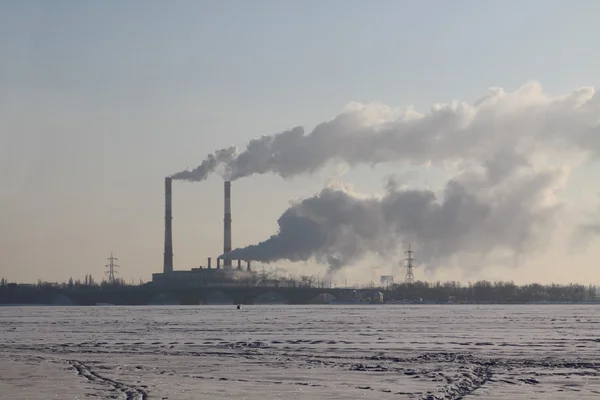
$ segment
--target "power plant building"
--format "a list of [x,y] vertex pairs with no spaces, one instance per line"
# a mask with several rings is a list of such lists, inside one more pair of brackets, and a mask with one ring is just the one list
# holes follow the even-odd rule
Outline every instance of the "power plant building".
[[[212,283],[222,284],[227,283],[238,284],[246,282],[252,277],[251,264],[246,260],[246,270],[243,276],[236,276],[239,272],[243,271],[242,260],[237,260],[237,271],[233,269],[232,259],[216,259],[216,268],[212,267],[210,256],[206,265],[188,270],[174,270],[173,257],[172,212],[172,179],[168,176],[165,180],[165,214],[164,253],[163,272],[151,274],[153,284],[182,286],[191,285],[208,285]],[[231,214],[231,182],[227,181],[224,184],[224,230],[223,255],[232,251]],[[223,268],[220,267],[223,260]]]

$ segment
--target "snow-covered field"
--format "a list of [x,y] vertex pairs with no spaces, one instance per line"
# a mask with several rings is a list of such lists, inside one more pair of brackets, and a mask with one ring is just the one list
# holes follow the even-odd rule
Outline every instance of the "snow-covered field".
[[600,399],[600,306],[529,306],[420,306],[400,305],[396,306],[249,306],[237,311],[234,306],[166,307],[0,307],[0,399],[110,399],[312,399],[458,399],[463,397],[485,399]]

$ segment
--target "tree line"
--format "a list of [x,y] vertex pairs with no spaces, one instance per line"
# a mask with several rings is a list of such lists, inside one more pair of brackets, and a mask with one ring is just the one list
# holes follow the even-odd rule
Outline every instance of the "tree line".
[[[78,279],[74,280],[71,276],[67,282],[57,283],[59,282],[49,282],[40,280],[35,284],[23,284],[9,283],[7,279],[3,278],[0,278],[0,287],[17,286],[24,286],[42,288],[55,287],[53,288],[67,289],[71,290],[89,288],[98,288],[110,286],[110,287],[133,286],[133,284],[127,284],[124,279],[117,277],[111,283],[106,280],[103,280],[99,282],[95,280],[91,274],[86,274],[83,280]],[[140,285],[144,283],[140,279]]]
[[[410,284],[406,283],[394,284],[384,287],[377,287],[373,283],[361,289],[368,288],[384,292],[386,299],[417,301],[425,301],[461,303],[518,303],[541,302],[579,302],[600,300],[598,289],[595,285],[569,284],[553,284],[543,285],[538,283],[518,285],[513,282],[498,281],[494,282],[482,280],[472,283],[462,284],[456,281],[440,282],[428,282],[420,281]],[[35,285],[17,285],[42,288],[51,287],[69,290],[92,290],[107,287],[137,286],[132,284],[127,284],[123,279],[118,278],[113,282],[96,282],[92,276],[87,274],[83,281],[70,278],[66,283],[51,283],[40,281]],[[285,279],[277,286],[288,287],[318,287],[328,289],[327,281],[314,279],[303,275],[300,279]],[[4,278],[0,278],[0,289],[16,284],[10,283]]]
[[518,285],[512,282],[505,282],[501,281],[493,282],[484,280],[463,285],[459,282],[438,282],[432,283],[419,281],[412,284],[403,283],[393,285],[388,289],[393,298],[414,300],[419,298],[441,302],[492,303],[554,302],[574,302],[593,301],[598,298],[597,287],[593,285],[569,284],[565,285],[553,284],[543,285],[538,283]]

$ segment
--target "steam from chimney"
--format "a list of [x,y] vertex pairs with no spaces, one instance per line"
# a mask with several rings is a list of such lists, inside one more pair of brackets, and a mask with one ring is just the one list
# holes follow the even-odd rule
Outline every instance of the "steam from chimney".
[[[376,197],[361,196],[345,188],[326,187],[321,193],[291,205],[279,218],[279,231],[263,242],[222,254],[223,258],[270,262],[278,260],[305,261],[312,258],[329,265],[332,270],[354,263],[370,253],[388,257],[405,241],[419,244],[419,259],[431,266],[464,264],[475,257],[482,264],[489,256],[513,264],[515,259],[529,255],[547,244],[563,205],[555,195],[565,186],[571,164],[555,165],[573,156],[579,161],[600,157],[600,96],[593,88],[583,87],[561,96],[546,95],[538,83],[531,82],[510,93],[495,87],[485,96],[472,104],[456,101],[435,106],[426,114],[419,114],[411,108],[398,110],[379,104],[350,104],[343,113],[332,120],[319,124],[307,135],[300,126],[281,133],[252,140],[241,153],[233,147],[215,151],[196,170],[177,173],[173,179],[202,180],[214,172],[219,172],[229,181],[256,174],[275,173],[285,178],[304,173],[313,173],[332,161],[353,165],[392,162],[440,166],[451,176],[441,194],[429,189],[409,189],[397,181],[391,181],[383,195]],[[600,233],[595,224],[582,229],[588,234]]]
[[199,166],[192,170],[186,170],[172,175],[171,178],[175,180],[202,181],[206,179],[211,174],[221,165],[226,165],[234,160],[238,149],[234,146],[233,146],[215,151],[213,154],[209,154],[207,157]]
[[[314,172],[330,162],[342,162],[351,166],[389,162],[409,162],[415,164],[439,163],[468,160],[483,162],[495,151],[511,152],[516,161],[534,151],[546,148],[557,150],[581,150],[596,156],[600,155],[598,116],[600,112],[600,96],[591,88],[580,88],[561,96],[546,95],[538,83],[531,81],[512,93],[493,87],[488,94],[471,105],[463,102],[435,105],[428,114],[419,114],[411,108],[399,110],[380,104],[350,104],[343,113],[332,120],[319,124],[307,135],[302,127],[251,140],[244,151],[239,152],[234,146],[219,150],[206,158],[196,169],[177,173],[172,178],[199,182],[217,170],[229,181],[256,174],[275,173],[285,178],[300,174]],[[500,175],[504,171],[489,171]]]
[[542,248],[549,238],[562,205],[554,198],[554,191],[563,185],[566,170],[548,168],[533,172],[529,167],[514,168],[501,182],[490,174],[490,169],[480,172],[466,172],[448,181],[441,197],[432,191],[401,188],[398,182],[391,180],[382,196],[361,196],[344,187],[328,187],[318,194],[294,204],[284,212],[278,221],[280,231],[263,242],[233,251],[226,257],[248,259],[270,263],[279,260],[306,261],[312,258],[330,266],[330,273],[344,266],[358,262],[369,253],[389,258],[405,242],[418,243],[420,260],[429,266],[452,265],[455,260],[462,266],[469,266],[462,263],[475,255],[480,262],[490,255],[504,257],[512,263],[515,256],[523,256]]

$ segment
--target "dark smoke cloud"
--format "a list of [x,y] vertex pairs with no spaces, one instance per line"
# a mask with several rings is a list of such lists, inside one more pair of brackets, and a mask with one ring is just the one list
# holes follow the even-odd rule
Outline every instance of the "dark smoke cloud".
[[584,223],[577,227],[574,237],[574,243],[571,244],[575,248],[583,248],[587,246],[591,241],[600,235],[600,223],[596,222],[597,223]]
[[590,244],[591,242],[600,237],[600,211],[596,211],[593,213],[585,213],[585,222],[579,222],[576,227],[571,238],[570,248],[571,252],[576,253],[586,249]]
[[[280,260],[306,261],[312,258],[329,266],[331,272],[358,261],[367,254],[377,254],[383,257],[391,256],[401,243],[410,242],[419,246],[419,259],[430,266],[448,263],[462,254],[486,256],[495,252],[507,253],[513,256],[527,254],[545,244],[554,225],[556,215],[561,206],[551,199],[553,190],[559,185],[564,171],[547,169],[536,171],[526,167],[515,167],[509,173],[499,160],[493,167],[479,173],[467,172],[449,181],[441,197],[429,190],[401,189],[393,180],[387,187],[385,195],[378,197],[365,197],[354,194],[343,188],[326,188],[318,194],[292,205],[278,220],[279,232],[259,244],[234,250],[224,257],[256,260],[269,263]],[[498,168],[505,175],[501,181],[497,176]],[[513,162],[509,157],[505,163]]]
[[[200,182],[217,170],[227,179],[233,180],[256,174],[273,173],[285,177],[314,172],[331,162],[343,162],[351,166],[362,164],[373,164],[396,161],[420,164],[429,162],[440,163],[444,161],[473,160],[484,162],[491,152],[502,151],[519,163],[519,158],[541,149],[571,149],[582,150],[595,156],[600,155],[599,125],[600,97],[592,88],[580,88],[566,95],[553,97],[544,93],[537,82],[527,84],[512,93],[495,88],[472,105],[456,101],[452,103],[434,106],[428,114],[422,115],[411,109],[399,111],[380,104],[363,105],[353,104],[343,113],[332,120],[319,124],[307,135],[301,126],[274,135],[264,136],[250,141],[245,150],[240,152],[234,147],[219,150],[209,156],[196,169],[175,174],[173,178]],[[489,173],[504,174],[504,170],[498,169]]]

